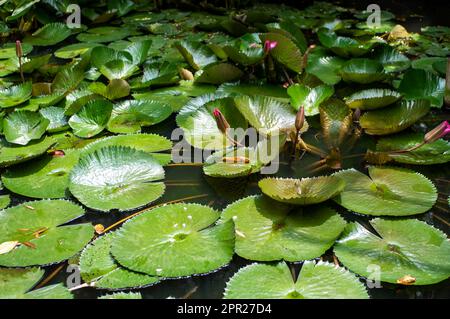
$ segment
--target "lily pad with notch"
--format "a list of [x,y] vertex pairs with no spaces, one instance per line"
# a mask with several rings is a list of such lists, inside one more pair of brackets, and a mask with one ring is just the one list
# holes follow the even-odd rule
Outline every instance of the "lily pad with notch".
[[345,101],[348,106],[353,109],[369,110],[381,108],[391,104],[397,101],[401,98],[401,94],[393,90],[387,89],[368,89],[356,92],[345,98]]

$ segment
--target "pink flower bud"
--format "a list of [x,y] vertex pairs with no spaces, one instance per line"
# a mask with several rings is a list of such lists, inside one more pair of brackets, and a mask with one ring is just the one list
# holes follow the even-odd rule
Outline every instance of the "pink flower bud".
[[18,40],[16,42],[16,55],[17,57],[21,57],[23,56],[23,52],[21,42],[22,41]]
[[267,54],[276,47],[278,43],[276,42],[278,41],[274,41],[266,40],[264,44],[264,52]]
[[424,141],[426,143],[432,143],[445,136],[449,133],[450,133],[450,124],[447,122],[449,121],[445,121],[427,133],[425,134]]
[[227,131],[230,127],[229,123],[227,121],[224,116],[217,107],[213,111],[213,115],[215,118],[217,125],[218,129],[224,134],[226,134]]

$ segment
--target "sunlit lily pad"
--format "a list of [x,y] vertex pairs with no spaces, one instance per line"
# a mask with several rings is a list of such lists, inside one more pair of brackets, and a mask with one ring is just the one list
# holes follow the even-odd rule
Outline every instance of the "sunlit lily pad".
[[[84,211],[81,207],[71,202],[63,200],[40,200],[42,201],[26,202],[17,206],[6,209],[0,212],[0,242],[3,243],[7,241],[17,241],[21,244],[9,252],[5,254],[0,255],[0,265],[11,267],[23,267],[37,265],[44,265],[59,262],[68,259],[80,251],[90,240],[93,236],[94,232],[92,225],[88,224],[76,224],[64,226],[60,226],[83,215]],[[28,246],[23,243],[31,243],[34,248]]]
[[332,264],[325,262],[306,261],[303,265],[297,281],[293,279],[292,274],[288,266],[285,262],[281,262],[275,265],[261,264],[255,263],[240,269],[230,280],[227,284],[224,294],[224,298],[229,299],[338,299],[368,299],[369,297],[364,285],[352,274],[343,268],[337,267]]
[[[15,58],[16,56],[16,43],[12,42],[4,44],[0,48],[0,59],[4,59]],[[22,52],[24,56],[28,54],[33,50],[33,46],[30,44],[26,43],[22,43]]]
[[340,70],[345,62],[346,61],[341,58],[329,55],[325,49],[321,48],[315,48],[308,56],[306,70],[306,72],[315,76],[325,83],[329,85],[333,85],[341,81]]
[[405,275],[413,278],[408,284],[417,285],[427,285],[442,281],[450,277],[450,243],[445,234],[435,228],[415,219],[391,220],[377,218],[369,222],[378,234],[373,233],[358,223],[352,223],[348,225],[344,233],[337,243],[334,249],[335,253],[341,262],[349,269],[363,276],[368,277],[372,274],[368,265],[374,265],[378,267],[381,281],[393,283],[401,283]]
[[95,100],[88,103],[77,113],[71,116],[68,123],[73,130],[74,134],[80,137],[84,137],[86,138],[94,136],[100,133],[106,127],[112,111],[113,107],[112,103],[105,100]]
[[319,108],[320,104],[329,98],[334,94],[334,89],[332,86],[324,85],[320,85],[316,87],[312,88],[297,84],[289,87],[287,91],[291,99],[291,105],[297,110],[303,105],[305,109],[305,116],[311,116],[315,115],[319,113]]
[[115,259],[122,265],[132,270],[155,276],[168,277],[178,277],[211,272],[229,263],[233,255],[234,241],[234,227],[232,221],[215,226],[210,227],[219,217],[219,213],[208,207],[196,204],[186,204],[182,203],[159,207],[135,217],[116,232],[116,236],[112,243],[111,251]]
[[125,60],[121,60],[113,60],[106,63],[101,66],[99,70],[104,76],[110,80],[119,79],[126,79],[131,76],[139,69],[137,65],[131,62]]
[[73,297],[69,290],[61,284],[46,286],[42,288],[34,290],[31,290],[44,275],[45,271],[39,268],[14,269],[0,268],[0,281],[2,284],[2,289],[0,292],[0,299],[72,299]]
[[319,40],[323,45],[331,50],[340,56],[344,57],[348,57],[352,56],[357,57],[362,55],[368,52],[373,46],[377,42],[370,41],[361,42],[355,39],[349,37],[339,36],[335,33],[329,30],[324,29],[320,29],[318,33]]
[[170,63],[166,61],[162,63],[153,63],[146,66],[144,68],[142,77],[135,79],[131,80],[130,83],[132,88],[143,88],[151,86],[160,86],[178,83],[179,82],[178,71],[178,66],[174,63]]
[[63,155],[56,156],[48,155],[30,163],[15,166],[7,170],[2,176],[2,181],[6,188],[15,193],[25,196],[35,198],[59,198],[66,197],[69,184],[69,173],[78,161],[79,155],[79,150],[71,149],[73,150],[65,150]]
[[195,82],[198,83],[214,84],[218,85],[227,82],[233,82],[239,80],[244,74],[240,69],[233,65],[229,63],[222,63],[218,63],[210,64],[197,73],[196,72],[196,76]]
[[409,68],[411,64],[409,59],[404,55],[394,48],[388,45],[384,45],[375,49],[371,57],[372,59],[376,60],[382,64],[385,72],[388,73],[395,72],[399,72]]
[[430,101],[422,99],[420,100],[403,100],[386,108],[370,111],[363,114],[360,119],[360,124],[367,134],[374,135],[383,135],[395,133],[406,129],[428,113],[430,108]]
[[107,125],[107,129],[111,132],[118,133],[133,133],[140,132],[141,127],[153,125],[163,121],[173,113],[170,105],[150,100],[142,100],[126,100],[114,105],[110,118]]
[[365,84],[375,82],[384,79],[385,75],[384,70],[382,64],[377,61],[363,58],[352,59],[345,63],[341,69],[341,75],[344,81],[349,82],[353,82]]
[[347,223],[333,210],[326,207],[316,207],[294,208],[288,205],[274,201],[264,196],[252,196],[240,200],[228,206],[222,214],[221,221],[234,220],[236,232],[236,253],[243,258],[260,261],[269,261],[283,259],[289,261],[298,261],[312,259],[320,256],[331,247],[343,230]]
[[189,41],[183,41],[176,43],[176,49],[178,49],[190,66],[196,70],[199,70],[212,63],[217,62],[217,58],[214,54],[208,47],[204,45],[199,42]]
[[274,42],[272,41],[276,41],[277,43],[276,47],[270,51],[270,55],[281,64],[295,72],[300,72],[302,69],[302,53],[295,43],[289,38],[282,34],[274,32],[269,33],[265,33],[260,35],[261,39],[263,43],[268,40]]
[[54,55],[59,58],[66,59],[71,59],[79,56],[87,52],[93,48],[99,45],[100,44],[92,43],[74,43],[76,44],[71,44],[61,48],[55,51]]
[[345,188],[345,182],[340,178],[333,176],[322,176],[320,177],[316,177],[299,179],[285,178],[265,178],[259,181],[258,185],[264,194],[278,201],[288,203],[299,205],[305,205],[316,204],[327,200],[339,194]]
[[16,111],[9,114],[3,121],[3,132],[7,141],[11,143],[22,145],[26,145],[32,140],[36,140],[41,138],[45,132],[50,122],[49,120],[45,118],[39,113],[28,111]]
[[143,274],[134,272],[121,267],[113,258],[110,253],[111,243],[116,233],[109,233],[97,239],[86,247],[81,254],[79,263],[81,275],[84,281],[89,283],[95,287],[105,289],[122,289],[127,288],[142,287],[154,284],[160,280],[156,277],[150,276]]
[[26,82],[26,83],[13,86],[6,88],[0,89],[0,108],[6,108],[16,106],[25,102],[31,97],[32,90],[32,86],[31,82]]
[[369,166],[369,176],[353,169],[344,170],[334,174],[344,180],[346,183],[344,190],[334,199],[337,203],[350,210],[359,213],[368,215],[405,216],[418,214],[426,212],[433,206],[437,199],[437,194],[436,189],[432,182],[422,175],[413,171],[401,168],[379,167]]
[[66,117],[64,108],[60,107],[45,107],[41,109],[40,108],[39,112],[42,116],[50,121],[49,125],[47,127],[47,131],[51,133],[57,132],[65,130],[69,128],[68,122],[68,118]]
[[385,89],[366,89],[352,94],[345,99],[346,104],[353,109],[370,110],[384,107],[398,101],[401,97],[400,93],[393,90]]
[[31,141],[25,146],[14,144],[8,143],[4,138],[0,139],[0,167],[5,167],[26,161],[39,156],[43,154],[56,142],[52,137],[45,136],[39,140]]
[[57,22],[58,23],[52,23],[46,24],[41,28],[36,31],[31,35],[24,38],[24,43],[30,44],[34,46],[49,46],[54,45],[64,40],[72,34],[71,30],[67,26],[66,24]]
[[257,34],[249,34],[237,39],[230,43],[222,47],[222,49],[229,59],[237,63],[244,65],[251,65],[255,64],[259,62],[263,59],[264,55],[263,50],[263,46],[260,39]]
[[408,134],[404,134],[393,136],[385,137],[379,140],[375,149],[380,152],[390,152],[388,156],[398,163],[401,163],[419,165],[428,165],[445,163],[450,161],[450,143],[444,139],[440,139],[432,143],[428,143],[415,150],[407,152],[391,152],[409,149],[423,142],[423,134],[413,133]]
[[89,29],[86,33],[82,33],[77,36],[77,40],[84,42],[91,42],[98,43],[111,42],[115,41],[120,40],[128,36],[132,33],[130,29],[125,27],[103,26],[105,27],[100,27]]
[[426,71],[417,69],[411,69],[406,72],[398,88],[399,92],[403,94],[405,98],[412,99],[427,99],[431,101],[431,106],[436,107],[441,107],[443,103],[444,92],[445,84],[445,79]]
[[164,192],[165,187],[163,183],[158,181],[164,178],[164,170],[157,160],[153,158],[150,154],[128,147],[108,146],[82,156],[77,164],[70,173],[70,192],[83,204],[93,209],[103,211],[109,211],[113,209],[128,210],[143,206],[159,198]]

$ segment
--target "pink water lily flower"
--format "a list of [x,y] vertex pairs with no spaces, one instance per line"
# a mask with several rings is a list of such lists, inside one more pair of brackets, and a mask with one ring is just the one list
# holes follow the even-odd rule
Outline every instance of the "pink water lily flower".
[[215,118],[217,125],[218,129],[224,134],[226,134],[228,128],[229,130],[230,126],[223,114],[222,114],[218,108],[215,108],[213,111],[213,115]]
[[450,125],[447,120],[442,122],[442,123],[427,133],[425,134],[424,141],[426,143],[432,143],[445,136],[450,133]]
[[276,42],[278,41],[274,41],[266,40],[264,44],[264,52],[267,54],[276,47],[278,43]]

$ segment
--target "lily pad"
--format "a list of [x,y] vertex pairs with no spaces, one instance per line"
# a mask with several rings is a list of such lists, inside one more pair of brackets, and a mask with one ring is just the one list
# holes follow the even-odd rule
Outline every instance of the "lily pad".
[[321,105],[320,110],[320,122],[321,124],[323,137],[325,142],[329,148],[338,148],[342,145],[346,138],[351,132],[353,118],[352,120],[353,113],[347,106],[345,103],[338,99],[330,99]]
[[289,261],[298,261],[312,259],[320,256],[331,247],[344,229],[346,222],[332,209],[325,207],[294,208],[288,205],[274,201],[265,196],[250,196],[233,203],[226,208],[222,214],[221,221],[234,220],[236,232],[236,246],[235,250],[238,255],[249,260],[270,261],[283,259]]
[[71,35],[72,31],[68,28],[66,24],[57,22],[58,23],[52,23],[46,24],[41,28],[36,31],[31,35],[24,38],[23,42],[30,44],[34,46],[51,46],[63,41]]
[[0,139],[0,167],[5,167],[23,162],[39,156],[45,153],[56,141],[51,137],[45,136],[40,139],[29,142],[26,146],[8,143],[4,138]]
[[127,292],[129,293],[123,292],[118,292],[116,293],[103,295],[103,296],[98,297],[98,299],[106,299],[104,300],[111,299],[142,299],[142,295],[139,293]]
[[393,216],[406,216],[424,213],[430,209],[435,203],[437,199],[437,194],[436,189],[432,182],[422,175],[413,171],[401,168],[381,167],[369,166],[369,176],[353,169],[344,170],[336,173],[333,175],[342,178],[346,183],[344,190],[337,196],[334,199],[337,203],[350,210],[362,214],[380,216],[380,215]]
[[[16,43],[12,42],[4,44],[0,48],[0,59],[6,59],[15,58],[16,56]],[[28,54],[33,50],[33,46],[30,44],[26,43],[22,43],[22,52],[25,57]]]
[[190,66],[196,70],[199,70],[212,63],[217,62],[217,58],[212,51],[208,47],[204,45],[199,42],[191,41],[183,41],[175,43],[175,46],[183,56]]
[[366,89],[352,94],[345,99],[346,104],[353,109],[370,110],[384,107],[393,103],[397,101],[401,98],[401,94],[393,90],[385,89]]
[[303,105],[305,109],[305,116],[311,116],[319,114],[319,108],[320,104],[329,98],[334,94],[334,89],[332,86],[324,85],[320,85],[316,87],[312,88],[298,84],[289,87],[287,91],[291,99],[291,105],[297,110]]
[[239,80],[244,74],[240,69],[233,65],[228,63],[222,63],[218,63],[210,64],[197,73],[196,72],[196,76],[195,82],[198,83],[215,84],[217,85],[228,82],[233,82]]
[[229,263],[233,255],[234,241],[234,230],[233,221],[210,227],[219,217],[219,213],[208,207],[196,204],[187,204],[181,203],[156,208],[135,217],[128,222],[116,232],[116,236],[112,243],[111,251],[115,259],[122,265],[132,270],[149,274],[153,276],[172,277],[189,276],[195,274],[209,273]]
[[97,239],[90,244],[82,251],[79,264],[81,276],[84,281],[97,288],[106,289],[120,289],[140,287],[139,288],[155,284],[160,280],[156,277],[150,276],[143,274],[134,272],[121,267],[113,258],[110,253],[111,245],[116,233],[109,233]]
[[31,82],[25,82],[27,83],[17,85],[2,89],[0,89],[0,108],[6,108],[16,106],[25,102],[30,99],[32,92],[32,86]]
[[[0,218],[0,229],[1,229],[0,240],[1,244],[7,241],[17,241],[21,243],[8,253],[0,255],[0,265],[10,267],[24,267],[36,265],[45,265],[60,262],[69,258],[77,253],[90,241],[93,236],[94,232],[92,225],[88,224],[75,224],[64,226],[60,226],[83,215],[84,211],[81,207],[71,202],[63,200],[40,200],[42,201],[27,202],[1,211]],[[34,248],[29,247],[22,243],[31,243]]]
[[260,34],[261,39],[263,43],[268,40],[271,41],[276,41],[277,43],[276,47],[270,51],[270,55],[276,60],[283,65],[293,71],[298,73],[302,71],[302,63],[303,57],[302,53],[295,43],[289,38],[279,33],[275,32],[268,33]]
[[41,138],[45,132],[50,122],[49,120],[45,118],[39,113],[28,111],[16,111],[9,114],[3,120],[3,132],[7,141],[14,144],[26,145],[32,140],[36,140]]
[[278,201],[298,205],[307,205],[320,203],[329,199],[339,194],[344,189],[345,185],[344,180],[334,176],[322,176],[318,177],[306,178],[301,179],[283,178],[265,178],[259,181],[258,185],[264,194]]
[[387,108],[370,111],[363,114],[360,119],[360,124],[367,134],[374,135],[384,135],[399,132],[407,128],[416,122],[428,113],[430,108],[430,101],[423,99],[417,100],[403,100]]
[[114,209],[129,210],[146,205],[160,197],[164,192],[165,187],[163,183],[157,181],[164,178],[164,170],[157,160],[153,158],[150,154],[128,147],[108,146],[82,156],[77,164],[70,173],[70,183],[69,188],[71,193],[83,204],[93,209],[106,212]]
[[148,65],[144,68],[142,77],[130,81],[132,88],[143,88],[151,86],[158,86],[174,84],[179,82],[178,71],[178,66],[174,63],[170,63],[166,61],[162,63],[153,63]]
[[104,76],[110,80],[119,79],[126,79],[131,76],[139,69],[137,65],[131,62],[124,60],[111,60],[101,66],[99,70]]
[[106,127],[112,111],[113,107],[112,103],[105,100],[95,100],[88,103],[77,113],[71,116],[68,123],[73,130],[74,134],[80,137],[84,137],[86,138],[94,136],[100,133]]
[[376,42],[374,41],[361,41],[349,37],[339,36],[334,32],[323,28],[318,31],[318,37],[323,46],[324,46],[331,50],[338,55],[344,57],[358,57],[366,53],[373,47]]
[[72,59],[77,57],[87,52],[93,48],[99,46],[99,44],[93,43],[74,43],[61,48],[55,51],[54,55],[59,58],[64,59]]
[[0,271],[0,282],[2,282],[2,290],[0,293],[0,299],[72,299],[73,297],[69,290],[61,284],[46,286],[42,288],[34,290],[31,290],[43,276],[45,272],[42,268],[13,269],[1,268]]
[[369,222],[377,234],[372,233],[361,225],[356,223],[349,224],[341,238],[337,242],[334,249],[336,255],[347,268],[367,278],[371,275],[368,265],[378,265],[381,282],[400,283],[405,276],[413,278],[409,284],[418,285],[427,285],[442,281],[450,277],[450,244],[445,234],[435,228],[415,219],[391,220],[376,218]]
[[128,36],[132,33],[130,29],[125,27],[103,26],[105,27],[100,27],[89,29],[86,33],[82,33],[77,36],[77,40],[83,42],[88,42],[101,43],[117,41],[122,39]]
[[385,78],[384,70],[382,64],[377,61],[364,58],[357,58],[349,60],[345,63],[341,69],[341,75],[343,80],[347,82],[354,82],[359,83],[366,84],[374,82],[379,81]]
[[45,107],[41,109],[40,108],[39,112],[42,116],[50,121],[49,125],[47,127],[47,131],[51,133],[62,131],[63,131],[69,128],[68,122],[68,118],[65,116],[65,112],[64,108],[60,107]]
[[249,34],[237,39],[230,43],[222,47],[222,49],[228,58],[235,62],[246,66],[255,64],[261,61],[264,57],[263,47],[260,39],[257,34]]
[[440,107],[443,105],[443,101],[445,85],[445,79],[426,71],[418,69],[410,69],[405,73],[401,82],[398,88],[399,92],[403,94],[408,99],[428,99],[431,103],[431,107]]
[[170,105],[150,100],[127,100],[114,105],[111,115],[106,128],[111,132],[118,133],[136,133],[141,131],[141,127],[154,125],[161,122],[170,116],[172,112]]
[[285,262],[281,262],[275,265],[259,264],[255,263],[240,269],[229,281],[225,289],[224,298],[229,299],[330,299],[334,298],[339,299],[368,299],[369,297],[363,284],[352,274],[344,269],[325,262],[306,261],[303,265],[297,281],[294,280],[288,266]]
[[376,60],[382,64],[385,72],[387,73],[404,71],[404,70],[408,69],[411,64],[410,60],[404,55],[394,48],[389,45],[382,45],[374,50],[373,54],[371,56],[372,59]]

